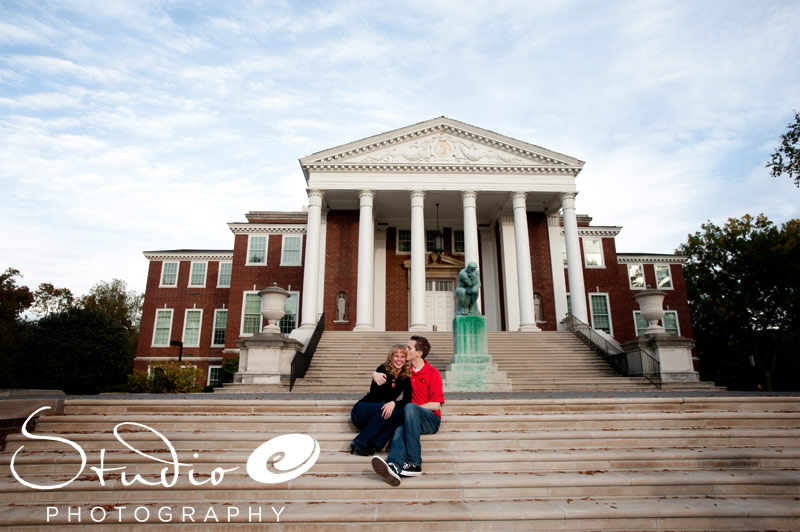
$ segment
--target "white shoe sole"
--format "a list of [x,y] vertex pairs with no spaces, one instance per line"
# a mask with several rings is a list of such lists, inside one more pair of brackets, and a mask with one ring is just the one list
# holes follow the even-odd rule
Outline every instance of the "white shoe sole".
[[373,470],[389,484],[394,487],[399,486],[401,481],[399,476],[395,473],[392,470],[387,463],[381,458],[376,456],[372,458],[372,464]]

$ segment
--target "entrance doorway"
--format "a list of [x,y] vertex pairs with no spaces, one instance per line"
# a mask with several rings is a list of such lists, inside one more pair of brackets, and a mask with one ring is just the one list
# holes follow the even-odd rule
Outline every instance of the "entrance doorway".
[[455,312],[455,305],[454,280],[430,279],[426,281],[426,323],[432,330],[445,331],[452,331],[452,322]]

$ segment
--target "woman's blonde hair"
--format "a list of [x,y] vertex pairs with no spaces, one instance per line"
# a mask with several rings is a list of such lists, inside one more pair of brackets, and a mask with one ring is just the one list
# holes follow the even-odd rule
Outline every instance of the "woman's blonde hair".
[[[394,344],[389,351],[385,362],[384,367],[388,374],[398,379],[409,378],[411,374],[411,368],[407,361],[407,349],[405,345],[401,344]],[[403,367],[398,370],[392,365],[392,357],[396,351],[402,352],[406,358],[406,362]]]

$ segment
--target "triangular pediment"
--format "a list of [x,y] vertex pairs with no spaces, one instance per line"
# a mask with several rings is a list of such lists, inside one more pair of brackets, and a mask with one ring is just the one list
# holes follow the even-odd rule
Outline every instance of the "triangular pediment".
[[466,166],[491,168],[506,167],[544,167],[579,170],[583,165],[582,161],[550,150],[444,117],[435,119],[364,139],[311,155],[300,160],[305,171],[315,167],[335,166],[339,168],[369,165],[384,165],[389,167],[450,166]]

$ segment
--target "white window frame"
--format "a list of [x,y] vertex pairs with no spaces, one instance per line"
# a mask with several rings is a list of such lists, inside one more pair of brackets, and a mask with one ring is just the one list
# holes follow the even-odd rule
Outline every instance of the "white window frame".
[[[211,333],[211,347],[224,347],[226,343],[220,344],[214,344],[215,338],[215,333],[217,329],[217,316],[219,312],[227,312],[226,321],[226,332],[227,330],[227,322],[228,324],[227,316],[229,316],[228,308],[223,308],[221,309],[214,309],[214,314]],[[226,334],[226,342],[227,340],[227,332]]]
[[[248,235],[248,242],[246,260],[245,266],[267,266],[269,244],[269,234],[258,234],[254,235]],[[252,240],[255,238],[265,238],[264,260],[262,264],[262,262],[250,262],[251,255],[250,251],[252,246]]]
[[[295,325],[294,329],[298,328],[299,326],[299,320],[300,296],[300,292],[298,291],[289,291],[290,296],[287,298],[287,302],[292,295],[296,295],[297,297],[296,302],[297,300],[297,308],[295,314]],[[280,325],[280,320],[278,324]],[[280,319],[283,320],[283,318]]]
[[[191,263],[189,277],[187,286],[193,288],[204,288],[206,284],[207,275],[208,271],[208,261],[192,261]],[[202,284],[192,284],[193,272],[195,265],[199,264],[203,264],[205,268],[203,274],[203,279]]]
[[[656,290],[674,290],[674,286],[672,272],[670,264],[654,264],[654,274],[656,282]],[[670,286],[664,287],[659,286],[658,275],[658,268],[666,268],[669,274]]]
[[567,312],[570,314],[572,314],[571,295],[570,293],[566,293]]
[[[230,288],[231,284],[229,283],[232,278],[232,261],[220,261],[218,269],[217,288]],[[221,281],[222,267],[224,265],[230,265],[231,269],[230,278],[227,285],[221,284],[220,279]]]
[[[290,234],[282,234],[281,257],[281,261],[280,266],[302,266],[302,258],[303,248],[302,250],[303,239],[302,235]],[[287,238],[291,238],[298,239],[300,243],[298,251],[298,262],[296,263],[286,262],[284,253],[286,249],[286,242]]]
[[[202,330],[203,310],[204,309],[190,308],[185,310],[183,329],[182,340],[184,347],[199,347]],[[191,344],[187,344],[185,336],[186,336],[188,320],[188,314],[191,312],[199,312],[200,317],[197,335],[197,343]]]
[[613,337],[613,326],[612,315],[610,307],[610,299],[608,293],[591,292],[587,295],[589,295],[589,306],[591,321],[591,325],[594,330],[595,328],[595,320],[593,308],[592,304],[592,296],[604,296],[606,301],[606,307],[608,312],[609,330],[608,334]]
[[[156,310],[151,347],[170,347],[171,335],[172,328],[174,317],[174,309],[170,308],[160,308]],[[162,312],[169,312],[170,316],[168,332],[167,336],[167,340],[165,344],[155,344],[156,336],[158,329],[157,327],[158,323],[158,315]]]
[[460,251],[456,249],[456,243],[455,232],[461,232],[464,236],[464,240],[463,242],[465,247],[465,233],[463,229],[457,228],[451,228],[451,250],[453,255],[465,255],[465,249]]
[[[405,251],[400,251],[400,231],[408,231],[411,239],[411,232],[410,228],[404,228],[396,227],[396,245],[395,250],[396,254],[401,255],[411,255],[411,250]],[[410,239],[408,243],[412,243]]]
[[[677,311],[673,310],[665,310],[665,317],[667,314],[671,314],[675,316],[676,333],[667,333],[670,334],[675,334],[680,337],[680,328]],[[637,317],[641,315],[641,311],[637,310],[633,310],[633,317],[635,332],[637,337],[644,333],[642,329],[641,334],[638,326]],[[661,321],[662,327],[664,324],[663,317]]]
[[[605,264],[603,246],[603,237],[581,237],[583,241],[583,246],[584,264],[585,268],[605,268]],[[587,252],[586,241],[598,240],[600,243],[600,265],[589,265],[587,259]]]
[[[629,286],[630,290],[643,290],[647,288],[645,277],[644,267],[644,263],[632,263],[626,265],[626,269]],[[630,268],[637,265],[640,269],[642,278],[642,287],[636,287],[632,285],[631,278]]]
[[561,255],[564,269],[568,267],[568,262],[567,253],[566,240],[564,236],[562,235],[560,241],[561,239]]
[[[257,333],[245,333],[244,330],[245,317],[246,303],[246,296],[249,294],[258,294],[258,291],[244,291],[242,295],[242,308],[240,324],[240,336],[249,337]],[[259,313],[259,323],[258,332],[262,331],[263,325],[263,316]]]
[[[177,287],[178,280],[180,267],[180,261],[162,261],[162,269],[160,277],[160,281],[159,288],[172,287]],[[165,269],[166,264],[175,264],[176,266],[175,276],[175,280],[174,284],[163,284],[164,279],[164,275]]]
[[212,368],[218,368],[220,372],[220,381],[219,385],[223,384],[222,383],[221,381],[222,375],[221,376],[222,366],[220,365],[210,365],[208,366],[207,377],[207,386],[211,386],[211,381],[210,377],[211,377]]

